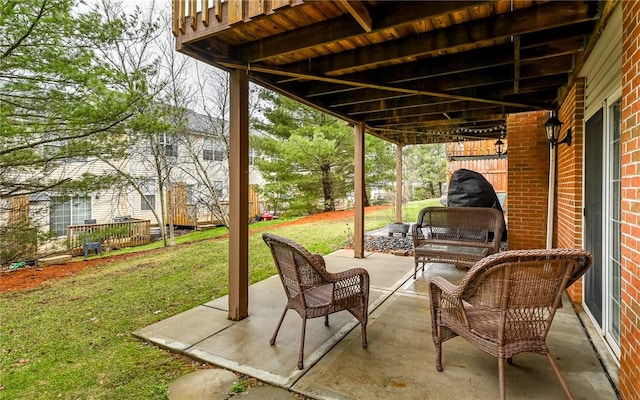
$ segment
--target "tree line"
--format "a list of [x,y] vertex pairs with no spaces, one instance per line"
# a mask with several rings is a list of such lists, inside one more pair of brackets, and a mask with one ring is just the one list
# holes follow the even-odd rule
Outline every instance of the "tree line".
[[[124,3],[112,0],[98,0],[90,5],[75,0],[25,0],[2,2],[0,13],[0,148],[1,247],[21,248],[15,243],[47,239],[47,233],[33,228],[49,217],[45,208],[39,217],[33,209],[16,219],[17,198],[46,196],[65,198],[109,191],[120,192],[125,200],[128,193],[135,193],[144,201],[158,200],[159,207],[148,206],[161,232],[165,245],[174,243],[173,196],[163,196],[182,180],[197,182],[192,198],[224,224],[228,224],[228,206],[225,201],[228,176],[225,163],[207,159],[210,154],[228,156],[228,76],[225,72],[199,63],[175,51],[170,28],[170,7],[151,2],[145,7],[126,11]],[[264,181],[259,193],[271,209],[285,208],[294,215],[335,209],[339,201],[351,197],[353,189],[353,129],[341,121],[271,92],[251,86],[252,129],[251,146],[255,151],[257,167]],[[368,135],[366,145],[367,192],[377,189],[394,190],[395,146]],[[410,170],[437,170],[429,173],[411,175],[414,182],[444,180],[444,165],[422,160]],[[3,261],[24,256],[18,252],[2,255]],[[134,158],[145,168],[133,171],[129,166]],[[174,145],[184,149],[179,157],[173,153]],[[40,232],[38,238],[24,236],[26,232]],[[194,111],[199,116],[197,129],[194,133]],[[109,168],[90,168],[100,162]],[[149,191],[159,194],[154,200]],[[155,186],[149,189],[151,177]]]

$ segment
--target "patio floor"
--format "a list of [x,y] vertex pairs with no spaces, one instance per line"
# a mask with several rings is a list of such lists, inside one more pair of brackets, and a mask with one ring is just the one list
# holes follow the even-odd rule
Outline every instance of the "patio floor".
[[[427,287],[429,276],[442,275],[457,284],[465,273],[450,265],[432,264],[413,281],[413,258],[372,252],[362,259],[354,259],[352,250],[340,250],[325,257],[328,270],[335,271],[358,266],[368,269],[371,278],[370,315],[368,329],[368,349],[361,349],[361,328],[347,311],[330,316],[330,327],[324,327],[323,318],[308,320],[305,349],[305,370],[296,369],[301,323],[301,318],[293,311],[288,312],[275,345],[270,347],[269,341],[285,303],[284,293],[277,275],[249,287],[249,317],[238,322],[227,320],[227,296],[220,298],[144,328],[134,333],[137,337],[173,351],[213,364],[316,399],[492,399],[498,396],[497,360],[458,338],[443,344],[443,373],[435,370],[435,352],[431,334]],[[616,393],[569,299],[565,298],[565,306],[557,313],[548,338],[548,343],[562,373],[576,399],[617,399]],[[506,392],[509,399],[553,399],[566,397],[546,358],[533,353],[515,356],[513,365],[506,365]]]

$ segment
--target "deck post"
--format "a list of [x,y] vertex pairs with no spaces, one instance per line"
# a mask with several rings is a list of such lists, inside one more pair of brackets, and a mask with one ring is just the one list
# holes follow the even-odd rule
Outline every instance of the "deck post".
[[402,183],[403,175],[403,146],[400,144],[396,144],[396,187],[395,202],[396,206],[395,213],[395,222],[399,223],[403,223],[402,207],[403,205],[403,181]]
[[354,258],[364,258],[364,202],[365,190],[364,186],[365,162],[364,158],[365,148],[365,134],[364,123],[355,124],[354,131]]
[[230,73],[230,115],[229,194],[229,296],[229,320],[240,320],[248,316],[248,225],[249,161],[248,77],[245,72],[240,70],[235,70]]

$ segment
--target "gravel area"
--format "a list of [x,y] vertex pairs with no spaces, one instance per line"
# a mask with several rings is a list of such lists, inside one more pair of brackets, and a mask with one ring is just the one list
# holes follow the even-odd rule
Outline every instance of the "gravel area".
[[[406,250],[408,255],[413,255],[413,244],[411,236],[406,237],[396,236],[391,237],[387,236],[365,236],[364,243],[365,251],[389,253],[398,250]],[[352,248],[354,243],[350,240],[346,245],[346,247]]]

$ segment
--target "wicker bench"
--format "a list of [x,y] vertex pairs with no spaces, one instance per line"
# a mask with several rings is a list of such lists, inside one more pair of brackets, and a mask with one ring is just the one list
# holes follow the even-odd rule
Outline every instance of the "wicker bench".
[[493,208],[463,207],[428,207],[421,210],[418,217],[417,223],[412,226],[412,236],[414,244],[414,255],[415,259],[414,272],[414,280],[421,263],[423,271],[426,262],[434,262],[454,264],[458,267],[470,268],[479,260],[500,250],[501,238],[505,227],[503,213]]

